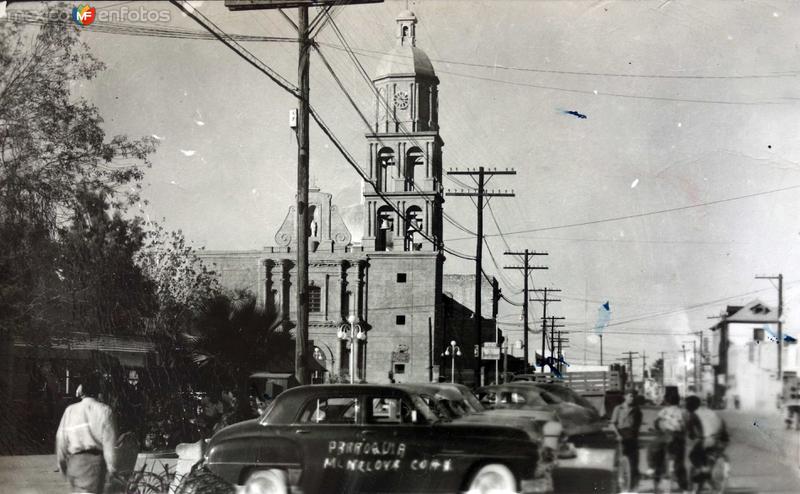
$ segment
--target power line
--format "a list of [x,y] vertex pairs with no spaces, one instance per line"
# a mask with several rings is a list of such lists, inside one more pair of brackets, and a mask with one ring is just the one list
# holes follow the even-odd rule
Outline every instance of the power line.
[[[588,90],[568,88],[541,84],[508,81],[489,77],[485,77],[445,70],[437,69],[437,73],[443,73],[476,80],[480,80],[514,86],[556,91],[577,94],[582,94],[596,96],[604,96],[631,99],[706,104],[737,105],[747,106],[774,105],[795,104],[791,102],[761,101],[738,101],[703,99],[696,99],[672,97],[629,94],[595,90]],[[363,54],[363,55],[378,58],[371,55]]]
[[[799,71],[794,71],[782,73],[754,74],[728,75],[684,75],[662,74],[632,74],[620,73],[564,70],[546,69],[530,67],[519,67],[494,64],[485,64],[432,58],[432,62],[488,69],[563,75],[628,78],[671,79],[681,79],[696,80],[709,79],[713,80],[728,79],[753,79],[776,78],[796,77]],[[353,49],[365,56],[376,55],[391,55],[400,58],[409,58],[409,57],[381,51],[362,48]],[[342,47],[332,44],[327,45],[335,49],[342,49]]]
[[[600,219],[561,225],[520,230],[505,233],[505,235],[514,235],[524,233],[529,233],[561,229],[619,221],[668,213],[709,206],[777,193],[791,190],[800,189],[800,184],[738,196],[711,201],[670,208],[627,215]],[[450,239],[450,241],[467,239],[463,237]],[[500,236],[500,234],[489,234],[488,236]]]
[[[269,67],[262,61],[235,41],[229,39],[224,31],[199,11],[193,8],[189,10],[177,0],[171,0],[171,2],[194,21],[212,34],[236,54],[267,76],[282,88],[294,96],[299,97],[298,89],[292,84]],[[310,115],[348,163],[359,175],[366,182],[374,185],[366,174],[322,119],[314,108],[310,106]],[[439,246],[446,252],[466,260],[475,260],[469,256],[448,248],[423,232],[419,231],[420,235],[433,243],[433,245]],[[398,214],[401,219],[405,220],[405,215],[381,192],[377,192],[382,200]]]

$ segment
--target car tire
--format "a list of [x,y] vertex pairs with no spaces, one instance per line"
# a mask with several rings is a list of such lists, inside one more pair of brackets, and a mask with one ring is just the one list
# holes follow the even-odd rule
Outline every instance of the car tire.
[[512,471],[504,465],[500,464],[487,464],[478,469],[471,479],[467,490],[467,494],[507,494],[517,492],[517,481]]
[[269,470],[260,470],[252,473],[247,479],[244,486],[243,494],[289,494],[287,483],[288,478],[286,472],[276,469]]

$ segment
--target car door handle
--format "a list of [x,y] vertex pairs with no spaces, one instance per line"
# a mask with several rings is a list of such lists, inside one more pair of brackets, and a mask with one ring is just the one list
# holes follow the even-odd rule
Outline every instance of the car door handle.
[[375,431],[369,430],[362,430],[361,433],[361,435],[367,436],[376,434],[375,433]]
[[296,429],[295,433],[296,432],[298,434],[306,434],[310,432],[310,430],[306,429]]

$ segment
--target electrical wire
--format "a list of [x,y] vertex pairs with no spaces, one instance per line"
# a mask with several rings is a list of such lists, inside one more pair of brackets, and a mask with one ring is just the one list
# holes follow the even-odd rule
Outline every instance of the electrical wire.
[[[729,79],[753,79],[776,78],[787,78],[796,77],[800,71],[790,71],[779,73],[730,75],[686,75],[664,74],[633,74],[606,72],[542,69],[541,68],[508,66],[496,64],[486,64],[431,58],[432,62],[442,63],[461,66],[499,70],[562,75],[590,76],[599,77],[665,79],[683,79],[696,80],[708,79],[712,80]],[[354,51],[366,56],[371,54],[383,56],[390,55],[400,58],[409,58],[405,56],[381,51],[362,48],[354,48]],[[328,45],[335,49],[342,49],[342,47],[332,44]]]
[[[574,223],[513,231],[504,233],[507,235],[512,235],[561,229],[592,225],[638,218],[705,207],[730,202],[762,196],[783,192],[791,190],[800,189],[800,184],[795,184],[790,186],[738,196],[700,203],[646,212]],[[448,240],[452,241],[469,239],[467,237],[459,237]],[[489,236],[498,236],[501,234],[490,234]]]
[[[299,90],[289,83],[257,57],[248,51],[234,40],[230,40],[221,28],[220,28],[198,10],[194,9],[187,9],[179,0],[169,0],[194,21],[211,33],[231,50],[270,78],[286,91],[299,98]],[[346,160],[365,182],[375,185],[346,149],[314,108],[309,104],[309,111],[311,116],[323,132]],[[440,247],[443,251],[466,260],[474,260],[475,258],[448,248],[441,244],[434,238],[421,231],[417,230],[420,235],[428,240],[435,246]],[[393,209],[403,221],[407,221],[405,215],[381,192],[376,189],[377,193],[386,204]]]

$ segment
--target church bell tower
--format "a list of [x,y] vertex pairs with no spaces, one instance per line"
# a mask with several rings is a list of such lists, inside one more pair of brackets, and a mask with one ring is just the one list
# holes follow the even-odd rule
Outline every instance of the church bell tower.
[[[374,81],[377,92],[375,106],[373,132],[366,135],[368,146],[368,171],[371,182],[366,184],[364,192],[365,204],[363,245],[366,251],[414,251],[439,252],[442,229],[442,142],[438,130],[438,80],[428,56],[416,46],[417,18],[411,11],[404,11],[396,19],[396,47],[380,61]],[[388,198],[396,208],[387,205],[378,193]],[[402,217],[395,209],[402,211]]]

